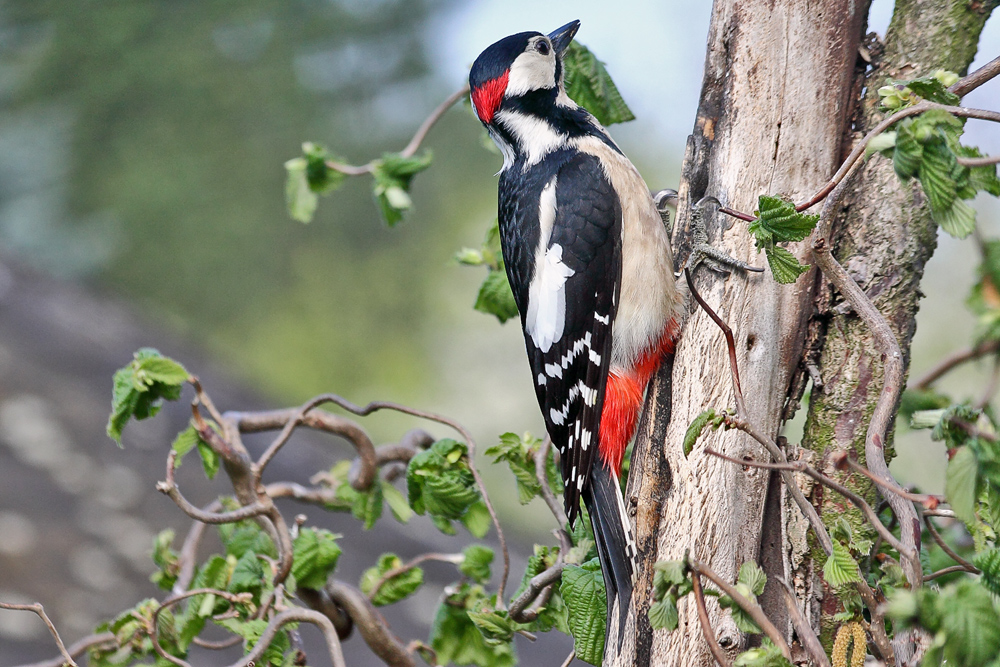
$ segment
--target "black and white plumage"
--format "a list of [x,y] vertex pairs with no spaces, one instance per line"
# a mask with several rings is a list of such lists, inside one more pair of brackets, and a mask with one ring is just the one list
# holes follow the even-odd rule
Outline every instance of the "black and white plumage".
[[579,517],[581,497],[590,513],[608,595],[608,632],[612,627],[616,605],[619,645],[622,640],[635,574],[635,549],[629,519],[619,488],[618,474],[626,444],[633,433],[645,385],[665,351],[672,350],[674,323],[680,302],[674,285],[669,243],[659,215],[642,178],[593,116],[566,96],[562,56],[580,25],[575,21],[548,35],[529,31],[504,38],[483,51],[470,70],[470,85],[474,109],[505,158],[499,181],[499,223],[506,270],[519,311],[536,394],[550,436],[560,454],[566,511],[571,524]]

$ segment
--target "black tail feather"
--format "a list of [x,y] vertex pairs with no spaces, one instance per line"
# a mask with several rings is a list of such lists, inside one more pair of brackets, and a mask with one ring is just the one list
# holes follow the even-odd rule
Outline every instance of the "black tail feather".
[[589,512],[594,533],[608,600],[606,638],[611,629],[614,609],[618,607],[618,645],[620,650],[624,638],[625,624],[632,595],[635,569],[634,560],[635,548],[617,477],[599,460],[591,469],[590,483],[583,493],[583,498]]

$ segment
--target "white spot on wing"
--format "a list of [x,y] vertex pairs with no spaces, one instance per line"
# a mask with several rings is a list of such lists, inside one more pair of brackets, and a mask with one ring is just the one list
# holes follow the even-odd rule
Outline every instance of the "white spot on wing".
[[545,386],[546,382],[545,374],[539,373],[537,377],[537,384],[541,386]]
[[595,313],[595,320],[602,324],[606,325],[609,324],[610,316],[606,315],[602,317],[600,314]]
[[563,367],[557,364],[545,364],[545,372],[549,377],[558,378],[562,378],[562,373]]
[[589,354],[589,358],[592,363],[600,367],[602,358],[601,355],[590,349]]
[[546,352],[562,337],[565,325],[566,304],[565,281],[576,273],[562,262],[562,246],[558,244],[548,246],[556,213],[556,188],[557,180],[554,176],[543,189],[539,201],[539,244],[535,254],[535,270],[529,289],[527,313],[525,319],[525,331],[539,350]]

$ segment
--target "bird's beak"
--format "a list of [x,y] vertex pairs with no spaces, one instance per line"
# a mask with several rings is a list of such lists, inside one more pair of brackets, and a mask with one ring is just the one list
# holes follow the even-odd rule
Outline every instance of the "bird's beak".
[[560,55],[564,53],[581,25],[579,20],[575,20],[554,31],[548,35],[556,52]]

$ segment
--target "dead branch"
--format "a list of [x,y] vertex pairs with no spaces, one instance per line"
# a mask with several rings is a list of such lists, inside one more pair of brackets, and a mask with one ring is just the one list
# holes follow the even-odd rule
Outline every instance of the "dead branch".
[[917,380],[910,383],[909,388],[917,390],[927,390],[935,381],[961,364],[991,354],[1000,352],[1000,340],[990,340],[983,342],[976,346],[950,354]]
[[23,604],[0,602],[0,609],[6,609],[14,611],[29,611],[34,613],[43,621],[53,638],[63,658],[64,662],[72,667],[78,667],[72,655],[67,649],[54,625],[46,613],[41,603]]

